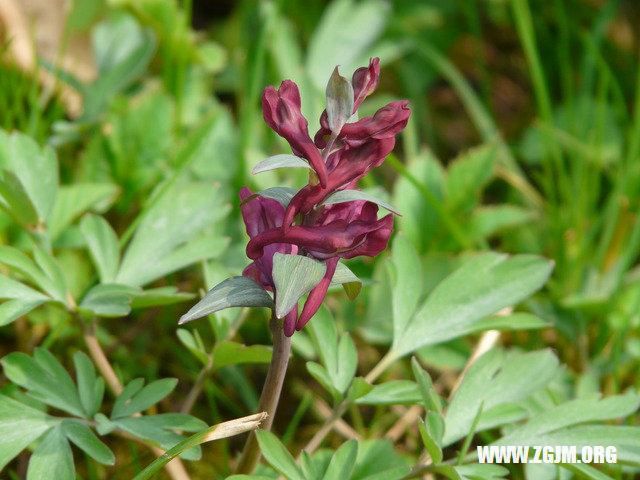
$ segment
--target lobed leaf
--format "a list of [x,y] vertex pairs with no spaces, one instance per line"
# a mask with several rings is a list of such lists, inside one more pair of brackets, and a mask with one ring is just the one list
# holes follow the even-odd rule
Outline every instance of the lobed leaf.
[[28,390],[29,395],[45,403],[79,417],[86,418],[86,414],[73,381],[67,372],[58,362],[52,354],[41,348],[36,348],[33,357],[21,352],[14,352],[4,357],[0,362],[3,366],[5,375],[14,383]]

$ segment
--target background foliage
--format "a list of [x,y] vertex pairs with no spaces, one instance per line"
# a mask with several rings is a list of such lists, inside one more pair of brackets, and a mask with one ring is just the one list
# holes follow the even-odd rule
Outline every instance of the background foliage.
[[[360,109],[361,118],[392,99],[408,98],[413,114],[395,152],[360,185],[399,210],[392,249],[376,261],[354,260],[348,266],[364,283],[360,295],[351,302],[338,285],[306,330],[293,336],[294,351],[273,433],[260,432],[259,441],[266,460],[254,478],[393,480],[429,472],[449,478],[635,478],[640,470],[640,368],[640,220],[640,128],[639,9],[636,2],[617,0],[492,0],[455,2],[380,0],[195,2],[166,0],[87,0],[71,2],[64,29],[67,40],[86,36],[95,62],[95,79],[84,81],[43,57],[31,71],[18,68],[6,38],[0,64],[0,340],[0,467],[7,478],[132,478],[156,457],[139,441],[167,449],[206,426],[254,413],[270,354],[266,309],[229,309],[177,329],[177,321],[203,293],[226,277],[239,274],[248,262],[236,191],[246,184],[256,191],[283,184],[298,189],[306,180],[301,168],[250,175],[256,163],[289,148],[262,123],[259,99],[263,88],[289,78],[299,84],[312,133],[324,105],[324,87],[336,63],[347,76],[374,55],[382,58],[382,87]],[[531,465],[483,466],[475,464],[475,444],[538,444],[617,445],[619,464],[606,466]],[[191,478],[227,478],[244,438],[238,437],[190,447],[181,454]],[[105,379],[95,356],[95,343],[101,345],[116,375]],[[81,113],[70,114],[61,96],[69,88],[81,99]],[[53,91],[39,83],[41,71],[58,79]]]

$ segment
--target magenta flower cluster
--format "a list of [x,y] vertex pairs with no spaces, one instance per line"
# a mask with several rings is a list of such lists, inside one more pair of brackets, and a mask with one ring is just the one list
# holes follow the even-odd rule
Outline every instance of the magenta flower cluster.
[[[289,337],[297,330],[301,330],[317,311],[324,299],[340,258],[347,259],[362,255],[374,257],[386,248],[393,226],[393,216],[389,214],[378,220],[378,207],[375,203],[358,200],[322,206],[323,200],[331,193],[342,190],[354,190],[358,181],[373,168],[379,166],[394,148],[396,135],[406,126],[410,113],[407,101],[395,101],[378,110],[373,116],[343,125],[339,132],[331,132],[326,109],[320,117],[320,128],[312,141],[309,135],[307,121],[301,112],[301,100],[297,84],[285,79],[278,90],[268,86],[263,93],[262,106],[265,122],[279,135],[287,140],[294,154],[307,160],[315,173],[311,175],[309,183],[294,196],[286,209],[276,200],[253,195],[246,186],[238,193],[242,202],[242,214],[250,240],[246,249],[247,256],[254,261],[244,270],[243,275],[252,279],[276,295],[272,273],[274,253],[279,252],[285,254],[304,255],[326,262],[326,272],[320,283],[311,290],[300,314],[296,305],[284,318],[284,333]],[[357,68],[352,79],[354,114],[365,98],[376,89],[379,83],[379,58],[373,58],[368,67]]]

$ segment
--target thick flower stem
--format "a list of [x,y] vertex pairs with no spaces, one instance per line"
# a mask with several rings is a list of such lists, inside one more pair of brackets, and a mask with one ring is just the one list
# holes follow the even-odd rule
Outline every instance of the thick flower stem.
[[[257,412],[266,412],[268,416],[262,423],[261,428],[266,431],[270,430],[273,422],[280,396],[286,372],[290,354],[290,338],[284,335],[282,322],[276,318],[274,313],[271,320],[270,325],[273,335],[273,351],[270,365],[259,401]],[[251,432],[245,445],[236,469],[236,474],[251,474],[257,465],[261,455],[255,432]]]

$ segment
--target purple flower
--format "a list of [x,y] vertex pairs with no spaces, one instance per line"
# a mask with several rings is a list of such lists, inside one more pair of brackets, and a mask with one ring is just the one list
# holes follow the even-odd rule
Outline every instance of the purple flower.
[[[247,233],[252,240],[263,232],[276,228],[281,227],[284,216],[284,208],[281,204],[274,200],[258,196],[250,199],[253,195],[250,189],[244,187],[239,191],[239,196],[242,203],[241,210]],[[272,275],[273,257],[276,252],[287,254],[296,254],[298,247],[291,244],[273,243],[264,249],[260,256],[256,257],[253,262],[244,269],[243,275],[252,279],[269,291],[273,291],[274,285]]]
[[380,69],[378,57],[371,59],[368,67],[359,67],[354,73],[352,79],[352,84],[354,92],[354,103],[353,112],[357,111],[357,110],[366,97],[373,93],[379,84]]
[[247,256],[254,260],[262,258],[265,254],[266,248],[274,244],[288,244],[297,246],[300,253],[323,259],[338,257],[347,259],[362,255],[372,257],[377,255],[385,249],[389,238],[392,232],[393,216],[390,214],[378,220],[377,215],[378,207],[375,203],[360,201],[353,201],[325,207],[325,210],[312,225],[292,226],[285,231],[281,228],[273,228],[263,231],[251,239],[246,250]]
[[[250,240],[245,251],[252,262],[242,273],[278,296],[272,276],[273,258],[276,252],[309,256],[325,262],[326,270],[322,279],[310,292],[299,317],[297,305],[284,317],[284,334],[290,336],[297,330],[301,330],[317,311],[324,299],[337,267],[340,258],[348,259],[358,256],[376,256],[386,249],[393,227],[393,218],[390,214],[378,220],[378,207],[375,203],[358,200],[323,206],[322,201],[333,192],[346,189],[355,189],[358,181],[372,169],[380,165],[395,146],[395,136],[406,126],[410,113],[406,101],[393,102],[377,111],[375,115],[343,126],[333,145],[327,147],[327,139],[330,134],[326,111],[320,116],[321,127],[312,143],[308,133],[308,124],[300,110],[300,95],[296,85],[288,80],[283,82],[277,91],[272,87],[266,88],[263,94],[263,116],[269,126],[288,141],[294,153],[307,159],[317,174],[320,183],[311,181],[296,194],[285,209],[278,201],[253,195],[247,187],[241,189],[242,213]],[[353,74],[354,112],[379,84],[379,58],[370,59],[369,66],[360,68]],[[321,153],[320,149],[331,148]]]
[[356,147],[350,148],[342,148],[328,157],[328,164],[330,168],[329,179],[327,186],[317,185],[308,185],[299,191],[293,198],[287,208],[283,224],[285,230],[289,227],[298,213],[307,214],[316,205],[320,203],[332,192],[344,189],[353,189],[357,181],[373,168],[379,166],[393,149],[395,145],[395,137],[378,140],[373,139]]
[[[370,139],[378,139],[393,138],[398,133],[405,128],[410,115],[410,111],[407,107],[408,101],[395,101],[378,110],[372,117],[366,117],[354,123],[347,123],[343,126],[337,139],[349,146],[357,146],[361,145]],[[327,138],[330,133],[327,121],[326,115],[320,119],[321,127],[315,137],[315,143],[318,148],[325,148],[327,143]]]
[[279,135],[286,139],[290,145],[294,154],[307,159],[317,174],[321,185],[327,185],[327,171],[321,155],[309,136],[307,121],[301,112],[301,102],[300,95],[297,85],[289,80],[284,80],[277,91],[272,87],[268,87],[263,91],[262,104],[263,116],[266,123]]

